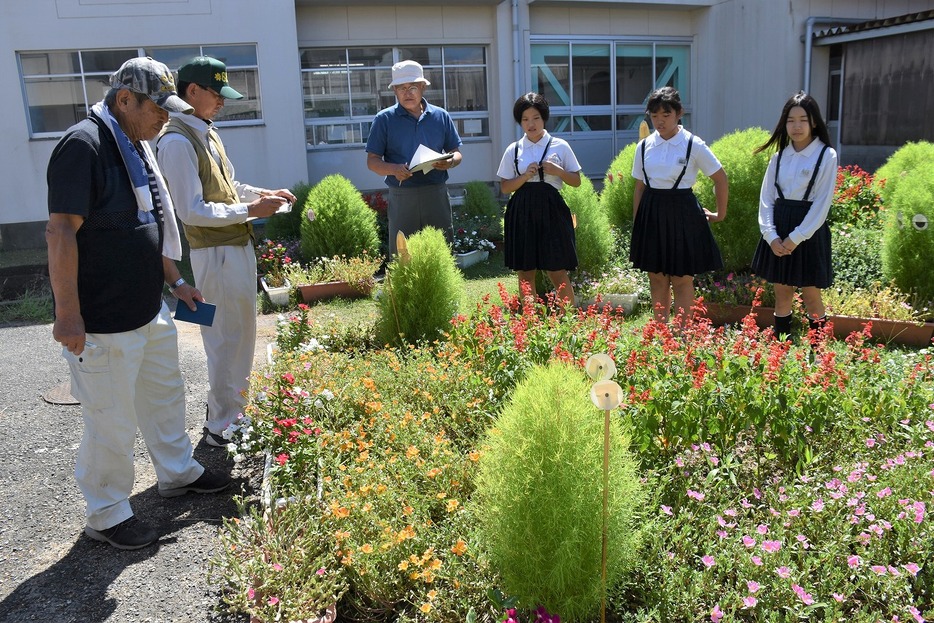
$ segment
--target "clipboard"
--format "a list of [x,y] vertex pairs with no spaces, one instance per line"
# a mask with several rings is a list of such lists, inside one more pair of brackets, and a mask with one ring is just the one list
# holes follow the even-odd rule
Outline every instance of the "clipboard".
[[453,159],[454,153],[439,153],[421,143],[411,158],[408,170],[413,173],[420,171],[425,174],[431,171],[435,162],[449,160]]
[[199,301],[195,301],[197,309],[192,312],[184,301],[179,300],[175,312],[174,319],[176,320],[198,324],[208,326],[212,325],[216,310],[216,305],[209,303]]

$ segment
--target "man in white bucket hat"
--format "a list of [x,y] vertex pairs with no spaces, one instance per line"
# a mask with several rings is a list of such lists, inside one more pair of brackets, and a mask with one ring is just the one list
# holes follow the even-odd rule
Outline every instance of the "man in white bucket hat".
[[[463,143],[447,110],[430,104],[423,95],[425,88],[431,84],[425,77],[422,66],[415,61],[405,60],[392,66],[392,80],[388,86],[394,91],[398,103],[379,112],[375,118],[367,142],[367,167],[384,178],[388,189],[389,255],[396,253],[395,243],[397,231],[409,235],[427,226],[439,228],[450,241],[453,236],[451,207],[447,192],[448,170],[460,164],[462,157],[458,147]],[[413,156],[421,144],[436,152],[453,154],[451,158],[435,161],[427,172],[410,171],[409,166]]]

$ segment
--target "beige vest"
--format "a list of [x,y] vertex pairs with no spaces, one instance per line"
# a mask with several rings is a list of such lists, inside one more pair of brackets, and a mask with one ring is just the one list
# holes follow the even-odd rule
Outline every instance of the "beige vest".
[[[221,167],[208,152],[195,130],[185,123],[172,117],[161,134],[174,133],[179,134],[187,138],[194,148],[198,161],[198,171],[202,186],[202,194],[205,202],[216,202],[228,204],[240,203],[240,199],[225,167]],[[220,246],[242,246],[248,244],[252,238],[252,226],[248,223],[231,224],[215,227],[195,226],[183,222],[184,231],[191,248],[195,249]],[[209,135],[223,162],[227,162],[227,157],[222,144],[211,129]]]

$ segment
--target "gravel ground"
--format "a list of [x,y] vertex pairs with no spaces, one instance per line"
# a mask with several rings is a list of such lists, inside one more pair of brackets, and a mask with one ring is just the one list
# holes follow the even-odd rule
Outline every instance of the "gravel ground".
[[[74,480],[75,457],[82,432],[80,406],[46,403],[50,390],[68,386],[68,368],[51,334],[51,325],[0,326],[0,375],[3,387],[0,397],[0,500],[0,623],[39,621],[50,623],[144,622],[245,623],[247,619],[218,614],[219,591],[208,583],[207,563],[217,545],[216,535],[222,519],[237,514],[232,495],[242,492],[252,496],[260,486],[261,468],[259,461],[234,465],[223,449],[210,448],[201,441],[207,383],[205,358],[197,326],[178,322],[181,366],[187,385],[187,430],[195,445],[195,457],[205,465],[230,471],[235,479],[229,491],[214,495],[189,495],[166,499],[158,496],[154,472],[141,437],[137,434],[135,486],[131,499],[136,515],[154,525],[161,537],[155,546],[135,551],[120,551],[84,536],[84,503]],[[274,338],[275,315],[259,317],[257,363],[265,361],[265,344]]]

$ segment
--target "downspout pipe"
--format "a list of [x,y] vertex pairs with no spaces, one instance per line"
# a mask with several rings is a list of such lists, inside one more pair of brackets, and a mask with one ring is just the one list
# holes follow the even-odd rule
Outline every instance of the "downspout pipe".
[[514,97],[519,97],[522,92],[522,64],[520,52],[521,50],[521,33],[519,21],[519,0],[511,0],[512,14],[513,57],[514,81],[514,88],[515,92]]
[[805,49],[803,85],[803,91],[810,93],[810,85],[814,28],[819,24],[826,25],[837,25],[863,23],[870,20],[859,18],[840,18],[809,16],[806,21],[805,32],[804,37]]

